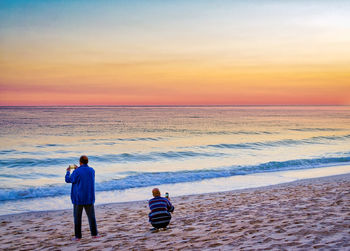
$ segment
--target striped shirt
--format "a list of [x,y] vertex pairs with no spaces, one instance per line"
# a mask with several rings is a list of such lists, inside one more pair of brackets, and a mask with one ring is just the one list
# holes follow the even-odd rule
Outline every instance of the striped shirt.
[[156,224],[169,223],[171,219],[171,214],[169,213],[174,211],[174,207],[172,205],[169,200],[163,197],[158,196],[149,200],[149,207],[151,211],[149,214],[149,220],[152,224]]

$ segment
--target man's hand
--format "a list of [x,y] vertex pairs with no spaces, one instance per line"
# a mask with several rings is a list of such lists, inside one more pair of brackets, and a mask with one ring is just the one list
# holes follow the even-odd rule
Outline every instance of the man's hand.
[[70,166],[68,166],[69,167],[65,170],[69,172],[70,172]]

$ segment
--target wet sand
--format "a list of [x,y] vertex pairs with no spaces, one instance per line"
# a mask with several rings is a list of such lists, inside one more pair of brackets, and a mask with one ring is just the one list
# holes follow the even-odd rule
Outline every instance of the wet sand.
[[148,231],[151,227],[148,221],[148,211],[147,201],[110,204],[96,206],[96,217],[101,239],[91,239],[86,214],[83,215],[83,239],[79,242],[70,241],[73,236],[73,221],[72,210],[35,212],[12,215],[0,216],[0,248],[6,250],[26,250],[30,249],[53,250],[158,250],[166,249],[191,250],[309,250],[313,249],[328,250],[350,250],[350,174],[298,181],[274,186],[236,191],[186,196],[172,198],[175,210],[169,229],[155,233]]

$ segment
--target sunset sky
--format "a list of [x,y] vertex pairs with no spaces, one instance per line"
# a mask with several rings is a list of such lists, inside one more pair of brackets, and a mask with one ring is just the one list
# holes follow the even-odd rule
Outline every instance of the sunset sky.
[[0,105],[230,105],[296,105],[301,104],[314,105],[350,105],[350,1],[297,0],[289,1],[268,0],[222,1],[170,1],[164,0],[126,1],[31,1],[1,0],[0,5]]

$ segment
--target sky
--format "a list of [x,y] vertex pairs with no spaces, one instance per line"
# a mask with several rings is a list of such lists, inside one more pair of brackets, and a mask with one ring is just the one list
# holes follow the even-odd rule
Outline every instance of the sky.
[[350,1],[295,0],[193,1],[148,0],[144,1],[91,1],[87,0],[57,1],[33,1],[1,0],[0,5],[0,105],[350,105]]

